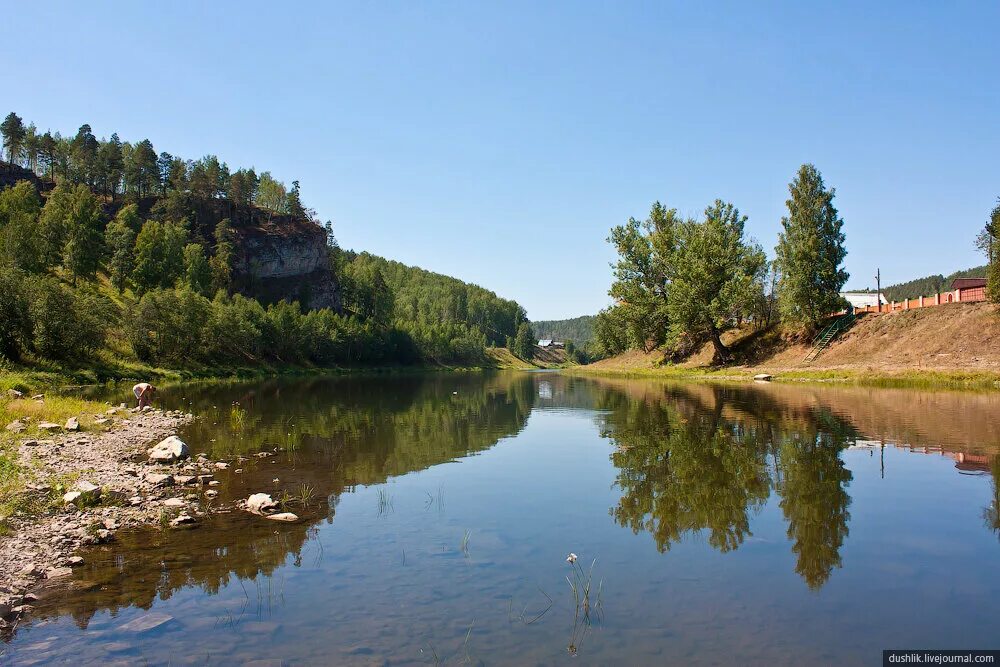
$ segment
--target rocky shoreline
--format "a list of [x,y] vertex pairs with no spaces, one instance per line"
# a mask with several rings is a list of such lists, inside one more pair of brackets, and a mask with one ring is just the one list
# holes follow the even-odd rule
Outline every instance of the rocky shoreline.
[[0,538],[0,629],[10,628],[31,611],[31,603],[38,598],[32,592],[41,586],[58,585],[59,580],[71,574],[73,567],[83,564],[83,559],[75,554],[80,547],[113,541],[117,530],[145,525],[165,525],[179,527],[196,524],[204,513],[204,505],[216,497],[214,472],[229,465],[210,461],[202,453],[191,457],[185,444],[174,436],[178,427],[195,418],[189,413],[146,408],[140,412],[122,407],[109,409],[100,419],[107,431],[83,432],[68,430],[46,439],[23,439],[19,444],[20,459],[32,462],[42,480],[28,486],[26,490],[43,510],[38,514],[11,518],[8,534]]

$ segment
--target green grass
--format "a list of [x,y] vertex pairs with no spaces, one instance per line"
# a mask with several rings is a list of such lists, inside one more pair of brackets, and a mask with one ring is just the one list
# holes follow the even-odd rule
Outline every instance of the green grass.
[[[23,459],[18,453],[19,442],[26,439],[49,437],[52,435],[38,430],[38,424],[46,421],[62,425],[71,417],[78,417],[81,431],[97,432],[107,428],[94,423],[94,419],[108,409],[106,404],[68,396],[48,395],[41,401],[32,400],[27,392],[24,398],[16,399],[9,395],[7,389],[13,387],[21,391],[32,388],[19,379],[15,378],[0,391],[0,530],[4,530],[8,519],[17,512],[31,514],[45,509],[46,504],[27,491],[27,485],[42,480],[58,489],[59,480],[49,479],[44,469],[30,460]],[[6,425],[19,420],[26,424],[27,429],[19,434],[7,430]]]
[[673,366],[664,366],[657,368],[589,369],[585,367],[574,368],[570,372],[602,377],[727,381],[749,381],[758,373],[773,374],[773,382],[802,382],[835,383],[874,387],[992,389],[1000,388],[1000,374],[987,371],[965,370],[923,370],[885,371],[840,369],[790,370],[724,367],[712,368],[696,368]]

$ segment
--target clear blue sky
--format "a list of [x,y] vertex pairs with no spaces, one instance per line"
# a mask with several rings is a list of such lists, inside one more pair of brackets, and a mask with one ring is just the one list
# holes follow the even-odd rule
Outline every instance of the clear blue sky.
[[5,9],[0,50],[0,108],[66,135],[87,121],[97,135],[152,140],[156,148],[189,158],[215,152],[232,167],[252,165],[288,182],[300,179],[305,203],[333,222],[342,246],[372,252],[475,282],[522,302],[533,320],[591,314],[606,304],[613,253],[605,241],[608,229],[631,216],[643,217],[654,199],[694,215],[717,196],[730,200],[749,216],[749,231],[772,254],[790,179],[801,162],[814,162],[837,192],[837,203],[846,222],[850,287],[866,287],[880,265],[884,284],[983,263],[972,243],[1000,192],[1000,2],[719,3],[314,3],[73,3],[18,2]]

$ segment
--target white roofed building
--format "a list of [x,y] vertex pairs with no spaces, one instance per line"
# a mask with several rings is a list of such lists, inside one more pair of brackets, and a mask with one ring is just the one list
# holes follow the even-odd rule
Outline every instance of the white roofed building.
[[[840,295],[848,301],[854,308],[863,308],[869,306],[876,306],[879,302],[878,297],[880,296],[873,292],[849,292],[841,292]],[[888,302],[885,297],[881,294],[881,304],[887,304]]]

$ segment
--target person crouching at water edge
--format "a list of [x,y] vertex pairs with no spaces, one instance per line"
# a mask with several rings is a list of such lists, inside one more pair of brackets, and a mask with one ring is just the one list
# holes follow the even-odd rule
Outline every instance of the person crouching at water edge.
[[140,409],[151,404],[151,400],[156,392],[156,388],[152,385],[148,383],[138,383],[133,388],[133,392],[138,402],[138,409]]

